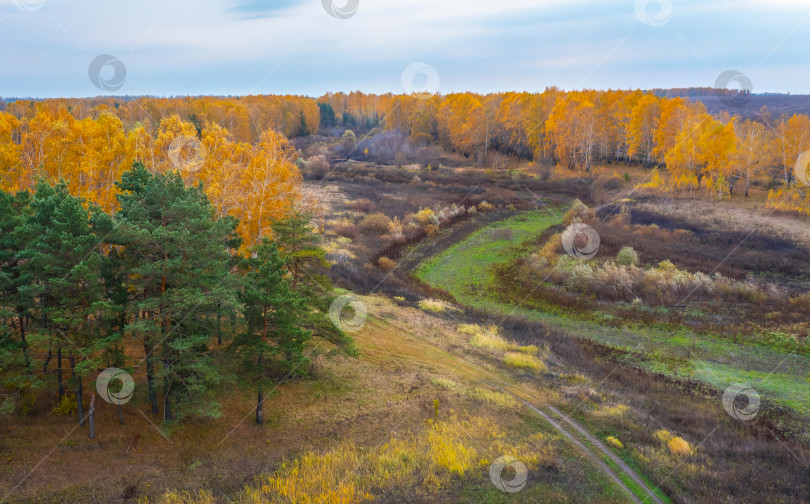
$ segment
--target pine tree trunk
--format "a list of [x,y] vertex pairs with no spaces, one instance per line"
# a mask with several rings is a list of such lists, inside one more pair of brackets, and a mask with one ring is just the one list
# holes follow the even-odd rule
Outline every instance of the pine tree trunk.
[[168,359],[163,359],[164,385],[164,421],[171,421],[173,418],[171,407],[170,392],[171,394],[169,376],[170,367]]
[[89,407],[88,417],[89,425],[89,438],[94,440],[95,434],[95,394],[91,394],[91,399]]
[[151,405],[151,411],[154,415],[158,413],[158,407],[155,381],[154,376],[154,364],[153,349],[146,338],[144,341],[144,347],[146,358],[146,363],[147,383],[149,398]]
[[59,399],[61,399],[65,394],[63,382],[62,367],[62,351],[61,346],[57,348],[57,376]]
[[75,369],[75,358],[72,352],[69,358],[74,384],[74,392],[76,397],[77,411],[79,419],[79,425],[84,427],[85,423],[82,400],[82,396],[83,392],[82,387],[82,380],[80,375],[78,375]]
[[52,348],[49,348],[49,350],[45,360],[43,364],[43,374],[47,373],[48,364],[52,358]]
[[257,402],[256,419],[256,423],[260,425],[263,423],[263,389],[261,379],[263,373],[262,364],[262,354],[260,354],[258,358],[258,371],[257,394]]
[[27,374],[30,373],[30,357],[28,351],[28,346],[26,336],[25,327],[25,317],[21,310],[19,313],[19,323],[20,333],[21,337],[22,349],[24,356],[25,365]]

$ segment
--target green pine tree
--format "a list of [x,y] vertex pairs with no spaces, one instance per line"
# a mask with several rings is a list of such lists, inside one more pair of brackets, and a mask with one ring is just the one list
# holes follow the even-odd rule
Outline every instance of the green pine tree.
[[299,326],[299,316],[307,310],[306,300],[292,289],[284,278],[287,269],[276,244],[265,238],[253,251],[253,255],[247,264],[244,287],[240,294],[247,330],[237,338],[233,346],[245,360],[245,367],[254,376],[257,389],[256,423],[261,424],[263,420],[263,404],[265,389],[273,382],[280,383],[292,378],[305,375],[307,359],[304,355],[304,345],[311,334]]
[[[57,347],[59,355],[64,348],[68,354],[80,426],[84,425],[83,396],[83,379],[98,365],[93,356],[98,347],[98,334],[95,322],[102,307],[101,291],[99,278],[101,257],[97,247],[101,241],[91,226],[91,214],[83,205],[83,201],[71,195],[65,183],[60,181],[54,188],[41,179],[31,202],[32,212],[23,227],[22,233],[26,238],[26,247],[18,256],[25,260],[21,268],[27,280],[25,285],[20,287],[20,293],[36,300],[40,323],[39,338],[50,347]],[[99,210],[91,207],[95,213]]]
[[[128,282],[133,291],[127,331],[140,336],[144,344],[149,394],[153,413],[157,413],[157,381],[162,378],[164,419],[169,421],[189,416],[218,417],[220,406],[214,396],[214,387],[222,378],[210,354],[209,343],[214,331],[218,307],[235,309],[238,278],[230,272],[232,256],[239,243],[235,233],[236,221],[231,218],[217,219],[213,208],[201,187],[186,187],[178,173],[149,174],[141,163],[135,163],[118,185],[123,191],[118,198],[122,208],[115,217],[116,227],[114,242],[123,247],[122,254],[129,275]],[[162,365],[158,374],[155,365],[158,357]]]

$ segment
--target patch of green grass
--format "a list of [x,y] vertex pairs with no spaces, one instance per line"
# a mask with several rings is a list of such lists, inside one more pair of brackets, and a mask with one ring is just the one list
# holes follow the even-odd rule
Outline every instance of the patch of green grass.
[[[810,375],[810,357],[791,353],[783,349],[747,341],[734,341],[720,335],[698,334],[683,327],[677,328],[664,324],[646,325],[632,321],[615,328],[610,317],[568,313],[541,300],[527,299],[520,306],[503,300],[500,289],[492,287],[497,280],[494,267],[511,259],[511,254],[548,228],[561,222],[561,216],[549,213],[528,212],[491,224],[472,233],[467,238],[424,262],[416,271],[416,276],[426,283],[447,290],[461,303],[501,317],[518,316],[533,321],[542,321],[550,328],[646,356],[640,359],[630,354],[624,360],[627,364],[667,375],[694,378],[722,390],[735,382],[749,383],[772,401],[804,414],[810,414],[810,394],[806,394]],[[512,230],[514,241],[492,240],[490,230],[505,227]]]
[[[474,232],[465,240],[450,247],[442,253],[430,259],[421,265],[416,272],[417,277],[430,284],[446,289],[459,299],[457,294],[462,294],[465,302],[471,300],[463,293],[474,293],[495,279],[491,267],[506,259],[507,252],[518,243],[561,221],[563,215],[547,212],[529,212],[517,215],[489,225]],[[492,239],[490,230],[501,228],[511,229],[513,241]]]

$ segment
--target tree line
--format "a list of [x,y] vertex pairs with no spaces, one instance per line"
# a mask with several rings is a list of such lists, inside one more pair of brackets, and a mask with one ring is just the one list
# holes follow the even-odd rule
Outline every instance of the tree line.
[[[320,97],[276,96],[153,98],[145,97],[124,101],[112,98],[17,101],[5,105],[0,117],[0,188],[30,187],[37,175],[73,177],[71,187],[90,200],[107,199],[100,204],[109,209],[117,203],[109,190],[117,176],[137,158],[151,170],[166,170],[165,151],[178,134],[197,136],[209,153],[199,170],[184,176],[188,181],[204,180],[217,207],[238,217],[244,229],[239,230],[247,244],[256,241],[267,221],[241,209],[251,205],[231,199],[252,192],[259,195],[294,178],[295,153],[286,139],[320,133],[336,127],[365,133],[377,128],[404,132],[415,145],[438,144],[483,165],[490,161],[490,153],[537,161],[543,159],[587,173],[600,164],[627,163],[668,170],[670,177],[662,180],[663,189],[747,195],[753,182],[767,179],[772,201],[797,198],[810,202],[804,191],[797,190],[793,167],[799,154],[810,149],[810,117],[800,114],[772,116],[764,106],[755,120],[746,120],[724,113],[712,116],[701,102],[644,91],[565,91],[552,87],[539,93],[515,92],[486,94],[462,93],[430,96],[352,93],[330,93]],[[264,181],[251,178],[261,173]]]
[[216,396],[221,383],[243,375],[254,385],[257,395],[257,422],[261,422],[262,402],[267,386],[306,375],[308,367],[304,347],[314,333],[348,348],[347,338],[327,320],[329,282],[317,270],[328,265],[312,231],[307,214],[293,213],[272,223],[273,238],[262,237],[243,256],[236,218],[219,214],[200,184],[188,186],[177,171],[151,172],[137,161],[116,181],[118,210],[109,214],[100,206],[73,195],[64,179],[54,184],[40,178],[33,191],[0,192],[0,369],[5,397],[0,409],[31,409],[39,393],[54,389],[62,403],[71,394],[80,423],[84,423],[85,386],[104,368],[115,367],[145,374],[146,398],[153,414],[162,411],[166,422],[191,416],[216,418],[221,412]]

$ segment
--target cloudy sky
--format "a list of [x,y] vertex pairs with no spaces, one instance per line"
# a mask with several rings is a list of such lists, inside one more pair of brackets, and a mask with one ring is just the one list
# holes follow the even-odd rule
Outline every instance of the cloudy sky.
[[810,0],[353,0],[117,0],[0,0],[0,97],[76,97],[103,95],[299,94],[318,96],[328,91],[398,92],[426,89],[444,93],[463,90],[479,91],[538,90],[554,85],[567,89],[713,86],[723,72],[734,69],[749,78],[755,92],[810,93]]

